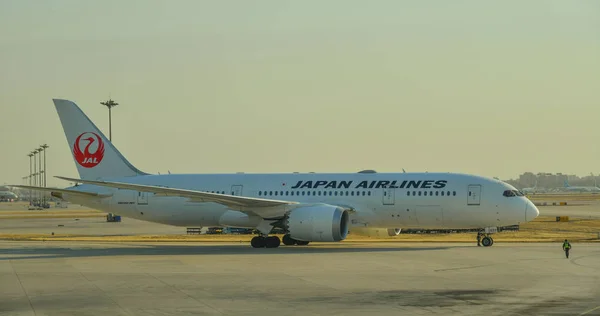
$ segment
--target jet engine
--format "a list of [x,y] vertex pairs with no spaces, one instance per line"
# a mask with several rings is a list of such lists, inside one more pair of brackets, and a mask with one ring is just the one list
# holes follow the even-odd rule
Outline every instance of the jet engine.
[[345,239],[348,233],[349,221],[349,215],[348,211],[342,208],[330,205],[317,205],[297,208],[293,210],[288,214],[285,225],[290,237],[296,240],[305,241],[337,242]]
[[352,227],[350,231],[351,234],[354,234],[362,236],[375,237],[381,237],[396,236],[400,234],[401,230],[400,228],[377,228],[357,227]]

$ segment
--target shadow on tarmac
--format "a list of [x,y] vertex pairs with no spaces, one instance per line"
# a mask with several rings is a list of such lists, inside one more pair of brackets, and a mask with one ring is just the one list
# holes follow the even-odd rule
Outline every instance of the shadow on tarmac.
[[429,251],[450,249],[455,247],[406,247],[402,248],[386,245],[375,247],[371,246],[359,247],[338,246],[334,245],[282,246],[275,248],[252,248],[249,244],[231,245],[185,245],[127,244],[124,248],[121,243],[116,247],[112,244],[78,244],[74,242],[67,247],[56,244],[42,247],[4,247],[0,248],[0,261],[13,260],[62,258],[95,257],[126,256],[161,256],[204,255],[268,255],[321,254],[350,253],[367,253]]

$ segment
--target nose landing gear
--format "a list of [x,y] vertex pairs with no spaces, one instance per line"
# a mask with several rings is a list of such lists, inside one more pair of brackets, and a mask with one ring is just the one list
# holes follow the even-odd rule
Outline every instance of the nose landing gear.
[[486,236],[481,240],[481,244],[485,247],[489,247],[492,246],[494,242],[492,237],[490,236]]
[[483,245],[481,246],[488,247],[492,246],[494,242],[492,236],[491,238],[491,234],[498,232],[498,228],[496,227],[487,227],[477,233],[477,240],[478,246]]

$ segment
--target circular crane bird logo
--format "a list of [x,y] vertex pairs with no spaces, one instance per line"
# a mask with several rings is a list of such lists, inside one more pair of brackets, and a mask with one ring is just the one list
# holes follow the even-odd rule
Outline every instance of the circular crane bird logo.
[[[92,168],[98,165],[103,159],[105,150],[103,141],[101,137],[95,133],[91,132],[87,132],[79,135],[76,140],[73,147],[73,153],[76,161],[82,166],[86,168]],[[83,152],[81,149],[81,145],[85,146]],[[91,149],[94,152],[90,152]]]

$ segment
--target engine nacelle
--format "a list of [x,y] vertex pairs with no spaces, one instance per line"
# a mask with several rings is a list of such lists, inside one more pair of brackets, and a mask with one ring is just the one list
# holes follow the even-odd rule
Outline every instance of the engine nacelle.
[[286,223],[286,228],[292,238],[296,240],[305,241],[310,241],[335,242],[343,240],[347,237],[349,224],[349,215],[348,211],[341,208],[329,205],[320,205],[316,206],[311,206],[296,208],[289,213]]
[[350,233],[362,236],[375,237],[383,237],[396,236],[400,234],[401,230],[400,228],[379,228],[357,227],[353,227],[350,229]]

